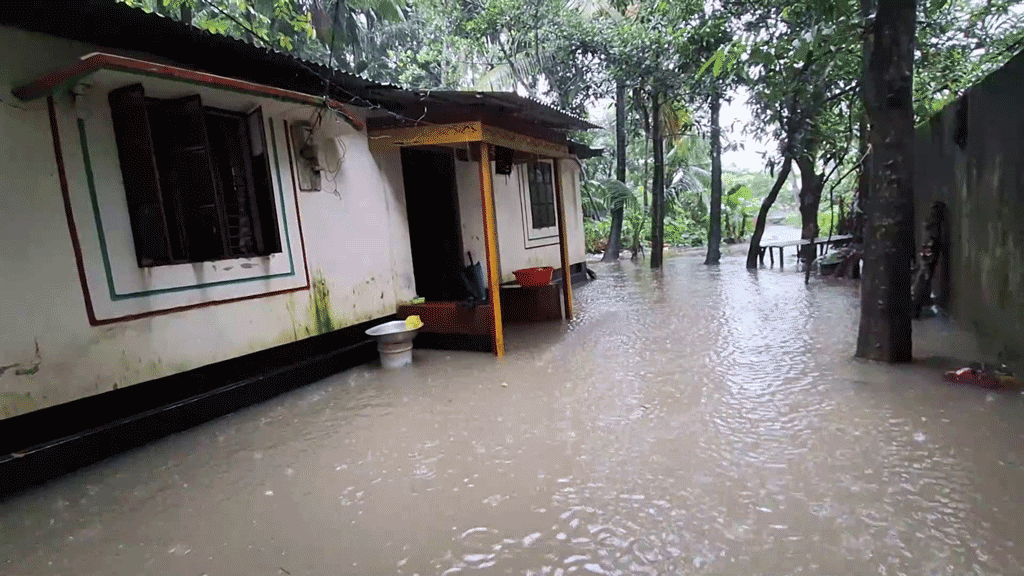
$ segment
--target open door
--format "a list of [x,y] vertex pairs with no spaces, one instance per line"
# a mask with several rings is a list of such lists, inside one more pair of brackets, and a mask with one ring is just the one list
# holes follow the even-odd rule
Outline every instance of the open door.
[[463,278],[464,260],[453,151],[416,148],[402,148],[401,154],[412,255],[417,293],[428,301],[460,301],[469,297]]

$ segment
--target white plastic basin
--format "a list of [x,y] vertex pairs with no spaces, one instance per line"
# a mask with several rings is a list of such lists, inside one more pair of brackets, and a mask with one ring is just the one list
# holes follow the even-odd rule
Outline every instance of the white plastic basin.
[[419,328],[411,330],[407,328],[404,320],[398,320],[382,324],[366,330],[366,334],[376,340],[382,367],[386,369],[395,369],[411,364],[412,360],[412,341],[418,332]]

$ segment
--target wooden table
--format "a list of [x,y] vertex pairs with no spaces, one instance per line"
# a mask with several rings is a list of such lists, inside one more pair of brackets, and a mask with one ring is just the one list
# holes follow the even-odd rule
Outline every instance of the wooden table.
[[815,246],[819,255],[823,255],[828,246],[840,246],[848,244],[853,241],[852,235],[835,235],[831,237],[819,237],[812,240],[806,239],[765,243],[761,244],[759,248],[759,259],[762,266],[764,262],[765,253],[767,252],[770,260],[770,266],[774,267],[774,250],[778,250],[780,267],[781,269],[784,265],[784,248],[791,247],[796,247],[795,254],[799,258],[800,250],[803,246],[811,245]]

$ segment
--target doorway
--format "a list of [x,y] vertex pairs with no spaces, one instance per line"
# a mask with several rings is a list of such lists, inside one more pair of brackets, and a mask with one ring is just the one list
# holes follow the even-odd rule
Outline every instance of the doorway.
[[468,298],[469,293],[463,281],[464,256],[455,169],[454,154],[450,149],[402,148],[401,155],[412,256],[417,294],[429,301],[456,301]]

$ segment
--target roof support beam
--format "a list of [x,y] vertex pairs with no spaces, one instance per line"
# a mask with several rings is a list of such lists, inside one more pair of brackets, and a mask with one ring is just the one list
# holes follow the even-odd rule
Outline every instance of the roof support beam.
[[558,158],[565,158],[569,157],[567,145],[552,142],[484,124],[483,129],[483,140],[488,143],[545,157]]
[[480,121],[471,121],[458,123],[426,125],[413,127],[372,130],[369,133],[371,151],[383,151],[412,146],[432,146],[443,145],[447,146],[472,142],[480,142],[512,149],[547,158],[571,158],[567,145],[550,141],[488,125]]
[[564,311],[565,320],[571,320],[573,316],[573,306],[572,283],[568,251],[567,227],[565,206],[560,166],[560,161],[556,158],[553,163],[555,196],[557,212],[557,219],[559,240]]
[[449,124],[429,125],[406,128],[398,128],[373,131],[369,133],[371,151],[382,151],[414,146],[448,145],[482,141],[483,131],[482,123],[477,121]]
[[485,142],[479,143],[481,161],[479,165],[480,173],[482,209],[489,295],[493,316],[492,348],[498,358],[503,358],[505,352],[504,347],[500,289],[501,278],[499,258],[498,254],[495,206],[493,191],[492,172],[489,147]]

